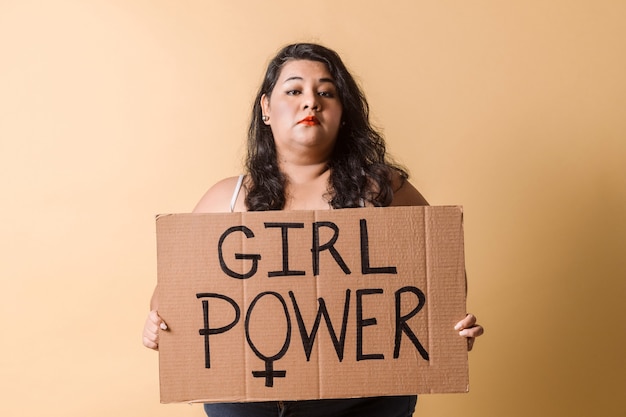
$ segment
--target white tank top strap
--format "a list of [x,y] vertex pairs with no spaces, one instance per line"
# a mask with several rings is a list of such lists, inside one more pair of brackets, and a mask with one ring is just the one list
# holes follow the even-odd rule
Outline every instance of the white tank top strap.
[[230,213],[234,212],[235,205],[238,197],[238,195],[241,189],[245,175],[241,174],[238,179],[231,201],[230,206]]

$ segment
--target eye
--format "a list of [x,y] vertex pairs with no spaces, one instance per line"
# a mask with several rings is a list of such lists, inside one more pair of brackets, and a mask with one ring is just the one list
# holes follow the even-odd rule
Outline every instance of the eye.
[[322,97],[329,98],[333,98],[335,97],[335,93],[331,91],[321,91],[317,93],[319,94],[318,95]]
[[290,90],[286,91],[286,94],[292,96],[299,95],[301,92],[298,90],[293,89],[295,90]]

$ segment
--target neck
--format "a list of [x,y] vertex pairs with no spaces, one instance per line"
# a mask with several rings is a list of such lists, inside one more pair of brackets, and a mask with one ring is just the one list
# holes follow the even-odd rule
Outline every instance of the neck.
[[328,175],[328,167],[326,161],[322,162],[305,164],[299,164],[283,161],[279,164],[281,169],[290,184],[295,185],[310,183]]
[[278,152],[278,161],[280,169],[286,177],[288,181],[293,184],[300,184],[314,181],[327,174],[328,168],[328,161],[329,155],[325,153],[315,152],[308,152],[304,153],[298,152],[284,152]]
[[281,169],[286,178],[285,193],[285,204],[284,209],[289,210],[321,210],[329,208],[328,198],[329,180],[330,172],[326,162],[322,163],[302,165],[296,164],[281,163]]

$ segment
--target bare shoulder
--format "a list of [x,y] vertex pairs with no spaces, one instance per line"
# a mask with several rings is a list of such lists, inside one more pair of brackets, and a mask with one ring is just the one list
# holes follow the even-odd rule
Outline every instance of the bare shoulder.
[[239,177],[235,176],[223,179],[212,186],[203,196],[197,204],[193,211],[195,213],[211,213],[230,212],[230,203],[238,181]]
[[393,184],[392,184],[394,192],[393,199],[390,206],[427,206],[429,205],[427,201],[417,189],[407,180],[403,180],[399,175],[395,175],[393,179]]

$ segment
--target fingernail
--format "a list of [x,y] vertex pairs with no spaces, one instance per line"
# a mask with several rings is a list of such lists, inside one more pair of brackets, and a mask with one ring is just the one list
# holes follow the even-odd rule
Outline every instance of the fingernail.
[[167,330],[167,325],[163,322],[161,322],[160,327],[163,330]]
[[459,323],[455,325],[454,329],[456,330],[460,330],[461,328],[461,324]]

